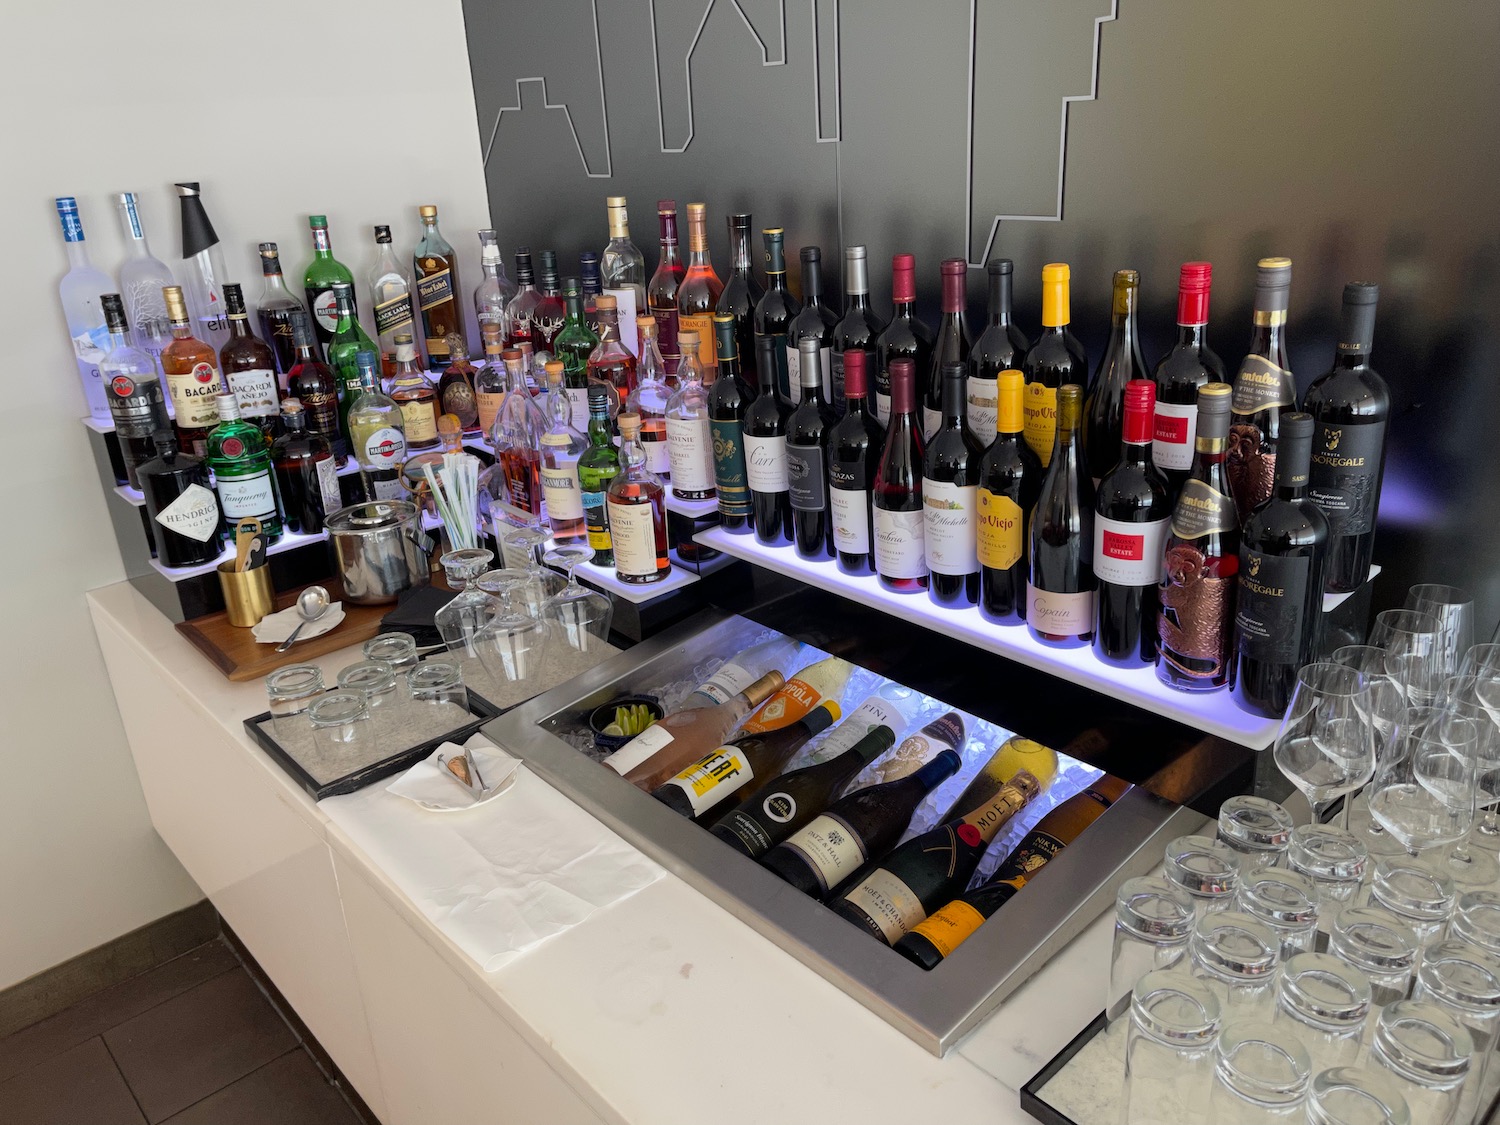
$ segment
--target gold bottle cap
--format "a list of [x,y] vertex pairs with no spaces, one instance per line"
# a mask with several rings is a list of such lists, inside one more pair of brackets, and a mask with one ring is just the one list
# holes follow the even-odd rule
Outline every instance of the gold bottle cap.
[[545,372],[550,376],[556,373],[560,378],[564,370],[564,363],[560,360],[553,359],[545,362],[544,367]]
[[421,205],[419,208],[419,216],[424,219],[435,218],[437,214],[437,209],[435,205]]
[[1042,273],[1043,306],[1042,323],[1045,327],[1057,327],[1066,325],[1070,322],[1069,293],[1070,270],[1068,264],[1052,263],[1044,266]]
[[607,213],[609,228],[610,239],[629,238],[626,198],[622,196],[607,197]]
[[997,373],[997,433],[1012,434],[1022,433],[1024,426],[1024,395],[1025,381],[1023,372],[1013,369],[1008,369]]
[[169,322],[176,324],[183,324],[188,323],[189,319],[182,290],[180,286],[169,286],[163,288],[163,295]]
[[614,296],[606,294],[597,295],[595,302],[597,311],[608,311],[617,309],[617,300]]
[[411,344],[414,342],[411,333],[399,333],[394,338],[394,342],[398,347],[404,344]]

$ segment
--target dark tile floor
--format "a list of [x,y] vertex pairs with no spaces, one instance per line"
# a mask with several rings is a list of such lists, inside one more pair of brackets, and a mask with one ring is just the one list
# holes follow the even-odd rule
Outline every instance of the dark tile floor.
[[8,1125],[277,1125],[358,1125],[360,1120],[222,940],[216,940],[140,976],[107,989],[51,1017],[0,1040],[0,1121]]

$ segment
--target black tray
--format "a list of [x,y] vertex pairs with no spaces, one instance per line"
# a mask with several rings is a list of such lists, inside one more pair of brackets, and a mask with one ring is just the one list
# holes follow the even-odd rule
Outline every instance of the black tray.
[[1108,1020],[1105,1012],[1101,1012],[1035,1075],[1020,1089],[1019,1098],[1021,1107],[1029,1114],[1045,1125],[1101,1125],[1094,1122],[1077,1123],[1041,1098],[1040,1091],[1097,1035],[1107,1028]]

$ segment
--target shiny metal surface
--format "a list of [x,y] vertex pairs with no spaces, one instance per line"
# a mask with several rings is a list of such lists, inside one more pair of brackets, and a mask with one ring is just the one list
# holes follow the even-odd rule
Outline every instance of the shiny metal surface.
[[430,583],[430,566],[417,507],[408,501],[389,500],[351,505],[329,515],[326,521],[346,599],[355,604],[381,604],[394,602],[402,591]]

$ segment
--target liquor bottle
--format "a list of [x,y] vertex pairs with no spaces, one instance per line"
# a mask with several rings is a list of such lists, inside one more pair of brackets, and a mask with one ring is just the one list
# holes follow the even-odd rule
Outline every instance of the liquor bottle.
[[875,478],[872,499],[876,571],[882,588],[900,593],[916,593],[928,587],[928,572],[926,562],[922,483],[924,448],[916,412],[916,368],[912,359],[901,357],[891,360],[890,382],[891,402],[890,422]]
[[498,242],[498,235],[492,228],[478,231],[481,248],[480,263],[483,276],[472,293],[477,322],[482,334],[484,324],[498,324],[503,334],[506,318],[506,309],[518,292],[516,285],[507,276]]
[[898,780],[864,788],[839,799],[804,827],[765,853],[760,862],[781,878],[803,892],[823,900],[871,858],[881,856],[904,834],[921,800],[960,768],[963,762],[957,752],[946,750],[915,772]]
[[966,741],[966,728],[963,718],[957,712],[949,711],[904,738],[893,753],[884,758],[873,772],[874,783],[882,783],[897,780],[914,772],[946,750],[961,753]]
[[[656,325],[653,317],[644,313],[637,316],[637,334],[641,349],[640,362],[635,366],[634,386],[629,389],[625,401],[625,409],[641,417],[641,444],[646,457],[646,466],[652,472],[664,478],[671,473],[671,458],[668,446],[667,405],[672,393],[666,382],[664,364],[655,344]],[[591,356],[591,378],[613,383],[613,372],[596,366]],[[610,303],[614,299],[605,293],[600,299],[606,303],[600,313],[606,328],[614,311]],[[595,355],[611,345],[623,351],[623,344],[605,337]],[[621,361],[632,358],[625,354]]]
[[401,408],[408,451],[416,452],[436,447],[438,443],[437,422],[440,412],[436,392],[421,363],[413,340],[403,334],[397,336],[397,361],[396,372],[389,384],[388,394]]
[[987,266],[988,287],[987,326],[974,341],[969,354],[969,379],[966,404],[968,426],[984,447],[988,447],[996,437],[997,390],[996,379],[1002,371],[1012,370],[1020,372],[1029,343],[1025,335],[1012,321],[1012,299],[1013,261],[1005,258],[991,259]]
[[[597,330],[598,342],[587,358],[587,374],[589,381],[602,383],[607,387],[613,416],[635,389],[639,376],[637,359],[627,348],[622,339],[623,328],[618,319],[618,310],[615,298],[606,292],[596,299]],[[653,345],[652,362],[665,387],[663,361]],[[638,314],[636,333],[639,339],[642,318],[650,319],[648,314]],[[643,349],[641,362],[645,362],[647,345],[643,340],[639,346]]]
[[[334,333],[327,342],[326,352],[328,365],[333,371],[339,387],[341,430],[348,435],[347,415],[350,405],[359,385],[359,377],[356,358],[360,351],[377,351],[376,345],[365,332],[359,322],[355,308],[353,286],[345,281],[333,282],[331,289],[334,298],[336,325]],[[389,374],[395,375],[394,365]]]
[[522,247],[516,252],[517,293],[506,306],[506,346],[514,349],[524,342],[535,346],[535,338],[533,330],[533,317],[542,297],[535,283],[531,253],[528,247]]
[[1165,547],[1158,627],[1159,644],[1156,676],[1169,686],[1188,691],[1211,691],[1227,685],[1234,596],[1234,578],[1238,570],[1239,526],[1228,486],[1225,465],[1232,390],[1226,383],[1208,383],[1199,389],[1199,412],[1195,428],[1195,454],[1190,476],[1177,497]]
[[[395,371],[395,336],[399,333],[415,335],[412,276],[395,255],[389,225],[378,225],[373,228],[377,252],[376,260],[368,275],[383,374],[391,377]],[[352,321],[358,324],[357,309]]]
[[90,416],[94,421],[107,424],[112,418],[99,367],[106,354],[109,342],[107,325],[101,304],[102,295],[115,289],[111,279],[90,263],[75,197],[57,197],[55,202],[63,233],[70,266],[59,285],[59,295]]
[[175,183],[180,204],[183,289],[194,320],[194,335],[218,351],[228,339],[228,324],[223,299],[223,288],[227,275],[217,235],[204,207],[198,182]]
[[826,400],[831,391],[831,350],[833,330],[839,318],[824,302],[821,272],[821,249],[816,246],[806,246],[800,250],[802,294],[802,307],[791,321],[786,342],[788,382],[794,404],[801,401],[803,383],[800,373],[800,341],[809,336],[819,342],[819,380]]
[[164,289],[164,299],[174,340],[162,351],[161,362],[173,408],[178,449],[201,458],[206,452],[208,431],[217,423],[218,417],[214,402],[222,388],[215,349],[193,335],[186,302],[181,287],[171,286]]
[[939,908],[894,944],[896,951],[928,971],[935,967],[1005,904],[1053,858],[1072,843],[1130,788],[1128,783],[1109,775],[1102,775],[1087,788],[1051,809],[1010,853],[988,881]]
[[752,510],[744,448],[743,421],[754,394],[742,374],[738,350],[740,345],[740,321],[733,312],[718,312],[714,317],[720,366],[719,375],[708,391],[709,421],[720,526],[732,532],[744,532],[750,529]]
[[939,425],[925,451],[922,488],[925,556],[929,576],[928,591],[933,603],[943,606],[975,605],[979,599],[980,577],[977,550],[977,495],[983,447],[965,421],[965,404],[968,370],[963,359],[946,363],[942,370],[943,394]]
[[460,298],[462,287],[459,279],[457,253],[439,231],[436,206],[423,204],[418,210],[423,232],[413,251],[414,276],[429,370],[438,371],[448,362],[447,337],[452,333],[465,334]]
[[1320,633],[1325,568],[1330,540],[1329,522],[1308,495],[1309,467],[1315,424],[1310,414],[1291,412],[1281,415],[1274,494],[1254,510],[1242,526],[1230,682],[1235,701],[1246,710],[1276,719],[1285,715],[1301,667],[1315,659]]
[[1339,343],[1332,370],[1312,382],[1304,397],[1303,408],[1316,422],[1310,473],[1309,495],[1330,523],[1329,557],[1325,573],[1328,592],[1349,592],[1366,581],[1371,562],[1386,450],[1386,434],[1390,412],[1390,396],[1385,382],[1370,365],[1378,289],[1374,283],[1351,283],[1344,287]]
[[294,351],[293,364],[287,375],[287,393],[301,402],[304,410],[307,430],[328,441],[340,466],[344,464],[349,450],[340,421],[339,387],[335,373],[321,360],[308,314],[299,308],[291,315]]
[[680,361],[678,371],[678,388],[669,398],[665,412],[670,471],[673,490],[677,497],[686,500],[703,500],[716,498],[713,452],[704,369],[699,357],[698,329],[684,327],[679,330]]
[[1079,425],[1083,387],[1069,382],[1058,389],[1056,431],[1051,458],[1031,520],[1029,540],[1030,566],[1026,614],[1029,631],[1040,642],[1055,647],[1081,647],[1091,642],[1094,630],[1096,581],[1092,566],[1095,494],[1082,453]]
[[490,477],[498,484],[504,483],[507,503],[535,518],[541,517],[543,500],[540,477],[540,440],[547,427],[545,418],[527,387],[524,374],[525,354],[522,349],[505,349],[502,358],[507,372],[507,390],[491,434],[491,442],[501,472]]
[[[584,509],[579,483],[578,461],[588,446],[587,438],[572,427],[568,399],[558,391],[559,405],[553,411],[549,425],[540,442],[540,477],[549,523],[556,544],[583,544],[587,537]],[[554,359],[546,364],[549,380],[555,379],[560,387],[563,376],[562,363]]]
[[580,289],[583,301],[584,319],[591,331],[598,333],[597,320],[597,299],[602,293],[602,284],[598,256],[594,251],[582,251],[579,256],[579,271]]
[[540,296],[531,315],[532,342],[534,354],[540,357],[553,354],[557,337],[564,327],[566,311],[559,280],[556,253],[551,250],[543,250],[540,256]]
[[756,384],[754,334],[754,311],[765,292],[754,275],[750,243],[753,216],[747,213],[738,213],[727,216],[731,271],[715,308],[716,315],[723,314],[734,318],[735,350],[742,376],[751,387]]
[[632,584],[646,584],[665,580],[671,571],[667,542],[664,489],[659,479],[645,468],[645,457],[638,441],[640,418],[627,413],[617,417],[621,438],[619,473],[609,483],[606,500],[616,575],[621,581]]
[[[1049,784],[1058,771],[1059,759],[1056,751],[1042,744],[1014,734],[1002,742],[965,787],[944,815],[944,819],[954,819],[993,802],[1003,788],[1023,771],[1044,787]],[[1108,747],[1100,738],[1101,750]]]
[[1241,523],[1273,493],[1280,413],[1296,409],[1296,390],[1287,355],[1285,332],[1291,275],[1291,260],[1282,256],[1258,261],[1250,347],[1233,380],[1232,414],[1226,472]]
[[743,723],[742,733],[755,734],[777,730],[797,722],[824,701],[839,702],[853,673],[853,665],[843,658],[830,656],[808,664],[787,681]]
[[713,834],[742,854],[756,860],[801,829],[830,804],[856,775],[893,745],[895,734],[888,726],[874,726],[848,749],[817,764],[794,770],[776,777],[751,798],[743,800],[710,827]]
[[831,397],[839,416],[844,417],[848,398],[845,388],[845,354],[855,350],[864,352],[872,366],[875,356],[876,340],[886,325],[870,306],[867,252],[865,245],[845,247],[845,278],[846,304],[844,314],[835,326],[832,334],[830,367]]
[[280,509],[275,489],[270,452],[259,427],[241,419],[236,396],[226,391],[215,399],[219,424],[210,431],[207,442],[206,464],[212,474],[223,520],[222,534],[232,538],[238,521],[252,518],[260,520],[262,537],[268,546],[281,538]]
[[351,271],[333,256],[326,215],[310,215],[308,220],[313,239],[313,257],[304,273],[304,289],[307,301],[307,308],[321,356],[326,354],[323,350],[337,329],[338,323],[336,299],[332,289],[333,283],[341,281],[352,285],[354,280]]
[[462,435],[477,436],[482,432],[479,422],[476,384],[476,370],[470,361],[467,342],[461,334],[454,332],[447,339],[449,362],[438,381],[437,392],[440,414],[457,417]]
[[800,341],[798,371],[802,383],[800,403],[787,420],[786,457],[795,546],[799,556],[811,559],[826,559],[834,549],[827,468],[830,432],[838,419],[834,410],[823,398],[824,376],[821,364],[826,351],[819,336],[807,334]]
[[803,646],[801,642],[786,636],[776,635],[771,638],[742,651],[720,665],[709,678],[698,685],[683,704],[683,708],[711,706],[726,702],[756,680],[772,670],[791,666],[797,659]]
[[571,401],[575,419],[581,421],[586,417],[589,358],[601,341],[584,321],[581,289],[577,278],[570,277],[563,280],[564,320],[552,343],[551,352],[564,363],[564,383]]
[[504,331],[502,325],[487,321],[481,328],[485,357],[482,366],[475,370],[474,381],[477,431],[488,441],[506,393],[506,377],[502,354],[504,350]]
[[1028,351],[1023,362],[1026,387],[1024,408],[1026,441],[1047,468],[1054,448],[1058,419],[1058,390],[1065,385],[1086,386],[1088,373],[1085,365],[1074,351],[1068,329],[1070,318],[1070,270],[1067,264],[1051,263],[1042,268],[1042,288],[1043,292],[1042,333]]
[[855,575],[875,574],[874,531],[871,497],[886,436],[870,405],[867,372],[874,362],[873,352],[853,346],[835,359],[843,378],[846,401],[845,413],[829,433],[827,452],[828,464],[829,507],[834,556],[841,572]]
[[281,403],[281,433],[270,447],[277,494],[280,498],[285,529],[291,533],[316,534],[322,531],[326,516],[342,507],[341,492],[331,448],[321,437],[307,432],[301,404],[296,399],[287,399]]
[[772,670],[750,684],[724,703],[680,709],[669,713],[604,760],[604,764],[614,770],[629,782],[649,792],[712,749],[722,744],[745,716],[774,693],[784,682],[782,673]]
[[609,241],[602,253],[600,261],[603,295],[612,296],[616,302],[621,343],[634,355],[640,355],[640,346],[636,334],[637,316],[648,311],[645,298],[646,273],[643,253],[630,237],[626,197],[614,196],[606,199],[609,228]]
[[271,346],[275,359],[275,368],[280,386],[285,390],[287,377],[296,362],[296,351],[293,336],[293,314],[299,312],[307,314],[300,301],[286,288],[276,242],[259,243],[258,249],[262,264],[263,284],[257,303],[257,310],[264,340]]
[[801,305],[787,288],[783,228],[778,227],[763,229],[764,261],[767,287],[754,308],[752,327],[756,342],[754,371],[758,386],[764,386],[761,363],[764,353],[760,345],[762,340],[780,336],[776,352],[772,383],[782,400],[791,403],[795,392],[789,382],[790,372],[784,348],[791,335],[792,323],[801,310]]
[[588,390],[589,422],[587,434],[589,446],[579,458],[578,469],[588,542],[594,553],[591,560],[595,566],[613,567],[612,541],[606,502],[608,487],[619,471],[619,458],[612,441],[607,394],[603,384],[593,383]]
[[757,335],[759,394],[745,409],[742,427],[746,473],[756,537],[762,544],[775,545],[792,540],[793,534],[786,447],[787,422],[792,409],[784,401],[776,384],[779,373],[782,339],[779,335],[763,336]]
[[279,395],[273,350],[255,335],[249,321],[241,286],[234,282],[223,286],[223,298],[228,327],[228,338],[219,351],[220,370],[229,390],[236,398],[242,419],[259,427],[268,445],[279,433]]
[[1093,568],[1098,584],[1094,651],[1102,661],[1126,668],[1155,664],[1157,649],[1157,623],[1162,566],[1173,506],[1167,482],[1151,460],[1155,386],[1150,379],[1137,378],[1126,385],[1121,450],[1116,465],[1103,475],[1096,494],[1093,545]]
[[1153,376],[1157,385],[1156,413],[1153,443],[1153,461],[1167,478],[1174,496],[1187,480],[1195,452],[1194,427],[1197,416],[1197,388],[1209,382],[1224,382],[1224,365],[1206,342],[1212,268],[1208,262],[1186,262],[1181,265],[1179,281],[1177,342],[1157,365]]
[[1137,321],[1139,298],[1139,275],[1136,270],[1117,270],[1113,278],[1111,334],[1087,397],[1084,420],[1084,453],[1096,486],[1120,459],[1126,388],[1129,381],[1152,378],[1141,351]]
[[680,353],[677,342],[678,324],[678,292],[685,273],[685,268],[679,258],[675,199],[658,200],[658,214],[660,233],[660,253],[658,265],[647,287],[647,307],[656,320],[658,328],[657,344],[662,354],[670,385],[675,378]]
[[1024,373],[1011,367],[997,373],[996,437],[981,458],[976,495],[976,551],[980,567],[980,615],[996,624],[1023,624],[1031,565],[1025,527],[1039,497],[1044,470],[1040,459],[1024,438]]
[[151,435],[157,456],[140,464],[137,471],[157,560],[167,568],[181,568],[206,564],[219,557],[221,544],[220,534],[221,520],[217,498],[212,490],[208,470],[201,459],[180,452],[175,433],[163,427]]
[[966,362],[970,351],[970,340],[966,317],[966,293],[967,261],[962,258],[949,258],[941,262],[941,314],[932,356],[924,378],[923,401],[923,439],[929,443],[942,423],[944,370],[949,364]]
[[131,191],[115,196],[126,245],[126,257],[118,269],[118,281],[126,316],[132,328],[132,339],[135,346],[151,355],[158,365],[160,353],[172,339],[162,294],[163,288],[176,284],[175,278],[167,265],[152,255],[139,214],[137,196]]
[[932,329],[916,315],[915,257],[910,254],[895,254],[892,260],[892,283],[893,311],[889,322],[876,340],[876,363],[874,377],[875,406],[877,418],[882,425],[889,427],[891,415],[891,363],[898,358],[907,358],[913,362],[915,371],[926,371],[930,364],[934,339]]
[[764,734],[744,734],[706,754],[652,791],[652,796],[683,816],[702,821],[723,811],[732,798],[750,800],[774,778],[806,743],[838,719],[840,710],[835,702],[825,701],[796,723]]
[[706,209],[703,203],[688,203],[687,210],[689,261],[677,292],[678,332],[690,330],[698,333],[700,344],[700,361],[705,373],[705,383],[711,383],[717,376],[717,360],[713,316],[724,287],[712,265],[706,233]]
[[[400,499],[402,495],[401,470],[407,458],[403,418],[399,404],[381,391],[376,352],[372,350],[357,353],[356,359],[359,387],[348,413],[350,439],[359,469],[363,496],[368,501]],[[324,436],[313,433],[310,439],[324,441]]]
[[155,358],[147,351],[129,342],[129,326],[121,294],[108,293],[101,298],[108,334],[108,346],[99,368],[130,488],[140,489],[137,467],[154,456],[153,433],[171,426]]

